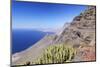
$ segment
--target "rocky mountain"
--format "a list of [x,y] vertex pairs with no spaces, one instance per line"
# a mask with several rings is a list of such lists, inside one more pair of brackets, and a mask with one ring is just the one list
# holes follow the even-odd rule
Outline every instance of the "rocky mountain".
[[[55,39],[53,40],[54,42],[52,43],[59,43],[57,44],[61,43],[65,43],[67,45],[73,45],[73,47],[78,48],[76,57],[75,58],[73,61],[94,61],[95,59],[95,50],[96,42],[95,44],[96,33],[95,35],[96,31],[96,8],[93,6],[89,6],[87,10],[86,10],[82,13],[74,18],[70,25],[66,24],[65,23],[64,28],[62,32],[59,36],[55,36]],[[84,55],[85,53],[85,57],[84,59]]]
[[54,34],[48,35],[48,34],[42,39],[37,43],[29,48],[21,52],[17,53],[12,56],[12,65],[22,65],[26,63],[27,61],[32,62],[40,55],[41,55],[44,49],[51,45],[58,44],[62,43],[66,45],[71,45],[75,48],[77,49],[77,53],[75,57],[72,61],[95,61],[95,39],[96,35],[95,37],[96,33],[95,35],[96,31],[96,7],[94,6],[89,6],[88,9],[83,12],[79,15],[74,18],[71,23],[72,24],[69,24],[65,23],[65,24],[62,31],[58,34],[60,35],[55,34],[54,36]]
[[86,44],[93,45],[93,44],[88,44],[93,41],[94,41],[94,43],[95,45],[95,24],[96,20],[95,15],[96,15],[95,11],[95,7],[88,7],[88,9],[84,12],[80,14],[80,15],[75,17],[69,26],[68,25],[67,23],[67,28],[65,23],[64,28],[62,32],[59,36],[56,36],[54,41],[56,42],[54,43],[63,43],[61,42],[65,43],[69,43],[68,42],[72,43],[72,45],[80,45],[80,43],[85,43]]

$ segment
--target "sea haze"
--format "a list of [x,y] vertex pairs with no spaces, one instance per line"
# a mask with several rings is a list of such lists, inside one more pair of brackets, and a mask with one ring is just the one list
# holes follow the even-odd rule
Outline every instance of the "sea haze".
[[14,29],[16,30],[12,30],[12,54],[16,53],[17,52],[23,51],[24,50],[31,46],[40,40],[47,34],[54,34],[51,32],[44,32],[36,30],[32,30],[18,29]]

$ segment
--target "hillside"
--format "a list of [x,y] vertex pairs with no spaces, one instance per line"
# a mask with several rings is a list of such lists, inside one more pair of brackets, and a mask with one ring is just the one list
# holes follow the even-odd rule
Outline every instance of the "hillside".
[[88,9],[83,12],[79,15],[75,17],[72,21],[70,25],[67,25],[67,23],[65,23],[63,28],[59,35],[54,34],[50,35],[47,35],[37,43],[29,48],[21,52],[17,53],[12,56],[12,65],[22,65],[28,63],[26,62],[31,62],[32,65],[33,61],[35,61],[37,57],[38,58],[41,54],[42,56],[43,51],[48,47],[52,45],[59,44],[70,45],[77,50],[77,54],[75,55],[74,59],[71,60],[71,62],[76,61],[93,61],[97,60],[95,58],[95,36],[96,30],[95,32],[96,18],[96,10],[94,6],[89,6]]

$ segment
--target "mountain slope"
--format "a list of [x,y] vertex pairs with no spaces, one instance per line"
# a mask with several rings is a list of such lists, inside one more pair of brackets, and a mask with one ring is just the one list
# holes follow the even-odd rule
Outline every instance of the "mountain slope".
[[[95,14],[95,7],[89,7],[87,11],[86,9],[86,11],[82,13],[78,16],[75,17],[72,22],[69,26],[70,27],[65,27],[63,31],[60,35],[61,36],[58,36],[55,40],[56,43],[59,43],[64,42],[62,43],[66,42],[65,43],[70,41],[74,43],[73,45],[78,44],[81,42],[90,43],[91,42],[94,37],[95,39],[95,21],[96,23],[95,19],[96,21]],[[63,25],[66,26],[66,25],[67,24]]]

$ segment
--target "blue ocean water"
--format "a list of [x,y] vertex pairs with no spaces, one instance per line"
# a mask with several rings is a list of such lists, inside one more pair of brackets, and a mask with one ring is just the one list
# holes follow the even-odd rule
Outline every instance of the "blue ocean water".
[[16,30],[12,30],[12,54],[17,53],[15,52],[19,52],[26,49],[37,42],[44,37],[47,33],[45,32],[33,30],[22,30],[18,29]]

